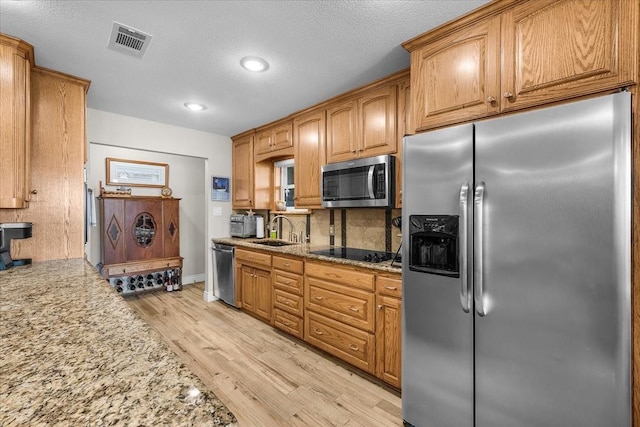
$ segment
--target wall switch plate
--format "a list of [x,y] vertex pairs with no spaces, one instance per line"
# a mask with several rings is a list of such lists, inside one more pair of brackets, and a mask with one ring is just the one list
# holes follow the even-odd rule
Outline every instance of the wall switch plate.
[[329,227],[329,234],[330,236],[334,236],[335,234],[335,227],[332,223]]
[[213,216],[222,216],[222,208],[220,207],[214,207],[213,212]]

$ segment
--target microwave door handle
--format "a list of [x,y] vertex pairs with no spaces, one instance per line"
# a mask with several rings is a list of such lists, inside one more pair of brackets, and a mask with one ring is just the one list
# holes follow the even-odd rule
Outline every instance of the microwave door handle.
[[465,313],[469,313],[470,307],[470,298],[468,274],[468,202],[469,184],[468,182],[461,186],[459,198],[460,222],[460,246],[459,250],[460,256],[460,280],[461,282],[460,297],[462,308]]
[[373,183],[374,176],[374,172],[375,166],[371,165],[368,172],[368,188],[369,196],[370,200],[375,198],[374,193],[374,181]]
[[485,183],[481,182],[476,188],[474,198],[475,211],[474,214],[474,296],[476,312],[480,316],[485,316],[486,314],[484,303],[483,265],[484,261],[483,252],[483,213],[484,203]]

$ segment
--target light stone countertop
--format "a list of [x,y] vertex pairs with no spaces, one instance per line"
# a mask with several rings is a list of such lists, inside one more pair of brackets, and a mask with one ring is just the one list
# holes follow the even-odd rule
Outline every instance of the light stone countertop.
[[41,262],[0,271],[0,426],[57,426],[104,425],[223,426],[236,424],[236,419],[215,395],[206,389],[202,382],[183,365],[179,359],[90,265],[82,259]]
[[264,245],[254,242],[267,241],[270,239],[242,238],[226,237],[228,238],[211,238],[212,243],[216,243],[265,251],[277,255],[291,255],[300,257],[311,260],[317,260],[368,269],[374,272],[388,272],[401,274],[402,270],[400,264],[396,262],[392,267],[392,260],[377,263],[329,257],[310,253],[312,251],[322,250],[330,248],[330,246],[312,246],[303,243],[299,243],[283,246],[272,246]]

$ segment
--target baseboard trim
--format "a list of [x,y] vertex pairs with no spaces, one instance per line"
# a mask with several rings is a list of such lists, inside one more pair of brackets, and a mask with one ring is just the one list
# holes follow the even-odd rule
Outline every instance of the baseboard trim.
[[187,276],[182,276],[182,281],[183,285],[186,284],[190,284],[195,283],[204,282],[205,280],[206,275],[204,273],[200,274]]
[[205,302],[212,302],[218,300],[219,298],[215,296],[213,292],[205,291],[203,295],[203,298]]

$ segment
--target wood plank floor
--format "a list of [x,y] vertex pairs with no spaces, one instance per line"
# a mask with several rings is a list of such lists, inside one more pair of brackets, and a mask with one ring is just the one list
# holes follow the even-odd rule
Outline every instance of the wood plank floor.
[[158,292],[127,298],[129,305],[136,310],[178,355],[183,361],[225,404],[238,418],[238,426],[402,426],[401,403],[399,393],[383,385],[376,384],[338,361],[238,310],[219,302],[205,303],[203,299],[204,283],[186,285],[182,292]]

